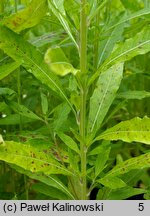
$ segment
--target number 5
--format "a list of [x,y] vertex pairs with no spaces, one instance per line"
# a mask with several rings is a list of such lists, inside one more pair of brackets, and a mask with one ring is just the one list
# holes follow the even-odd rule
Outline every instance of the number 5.
[[143,211],[144,209],[144,203],[139,203],[139,208],[138,209],[139,211]]

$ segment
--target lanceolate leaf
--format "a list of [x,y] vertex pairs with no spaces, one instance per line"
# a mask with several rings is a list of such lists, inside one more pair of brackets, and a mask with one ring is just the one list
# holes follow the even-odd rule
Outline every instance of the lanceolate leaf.
[[141,6],[141,2],[137,0],[133,1],[127,0],[121,0],[121,1],[125,8],[126,8],[132,11],[134,10],[137,11],[135,10],[140,10],[142,5]]
[[2,95],[6,95],[10,96],[10,97],[15,95],[17,93],[15,91],[9,88],[0,88],[0,97]]
[[4,142],[0,147],[0,160],[19,166],[24,169],[32,172],[33,173],[43,173],[47,175],[52,174],[58,174],[71,175],[72,173],[63,166],[57,161],[54,158],[50,153],[48,154],[45,153],[32,146],[19,143],[11,141],[8,141]]
[[111,53],[116,42],[120,39],[123,32],[124,26],[125,25],[119,25],[117,26],[113,29],[108,32],[104,33],[103,37],[106,38],[100,42],[99,51],[100,53],[98,62],[98,66],[101,65],[102,62],[107,59],[110,54]]
[[1,25],[0,30],[1,34],[0,35],[0,48],[6,53],[10,56],[16,61],[19,62],[31,73],[39,80],[44,84],[48,86],[51,89],[57,92],[62,98],[66,100],[70,107],[73,109],[72,105],[71,104],[66,96],[58,79],[55,74],[50,71],[45,63],[44,64],[43,56],[40,52],[36,50],[36,48],[26,41],[19,35],[15,33],[9,29]]
[[113,178],[117,176],[119,176],[128,172],[132,170],[139,169],[143,169],[149,167],[150,167],[150,153],[147,153],[137,157],[131,158],[121,163],[120,163],[116,166],[101,179],[101,180],[105,180]]
[[[3,118],[0,118],[0,125],[19,125],[20,123],[20,114],[9,114],[9,115]],[[21,118],[21,122],[24,124],[30,123],[36,121],[36,119],[31,118],[33,119],[23,116]]]
[[59,20],[65,30],[68,34],[71,39],[77,48],[78,50],[79,48],[77,42],[76,42],[69,26],[68,22],[66,18],[66,14],[63,3],[65,2],[62,0],[48,0],[48,4],[49,8],[55,15]]
[[37,120],[43,121],[43,119],[38,116],[26,107],[23,105],[21,105],[17,103],[12,101],[8,101],[7,103],[9,107],[10,107],[16,112],[23,116],[25,116],[32,119]]
[[54,188],[50,186],[48,186],[42,183],[35,183],[37,184],[33,184],[31,188],[32,189],[38,193],[40,193],[45,194],[45,195],[50,197],[50,198],[62,200],[67,200],[69,199],[68,196],[61,191],[56,188]]
[[145,117],[142,119],[137,117],[130,120],[124,121],[107,130],[95,139],[95,140],[99,140],[103,139],[108,140],[122,140],[126,142],[134,142],[132,141],[141,142],[146,144],[150,144],[150,118],[146,117]]
[[123,162],[116,166],[102,178],[98,180],[98,182],[104,184],[106,186],[111,188],[112,189],[120,188],[125,186],[125,184],[120,178],[116,177],[119,176],[128,172],[132,170],[138,169],[142,169],[145,168],[150,167],[150,153],[149,153],[133,158],[129,159]]
[[138,100],[148,97],[150,97],[150,92],[144,91],[126,91],[124,92],[120,92],[117,96],[117,98],[132,99],[140,99]]
[[143,9],[131,14],[132,15],[129,15],[125,18],[124,18],[117,23],[113,25],[109,28],[108,27],[107,31],[117,26],[133,19],[137,18],[150,14],[150,8],[148,7],[147,7]]
[[95,177],[97,177],[102,171],[105,167],[105,165],[109,157],[109,155],[111,148],[109,147],[108,149],[98,155],[98,156],[95,163]]
[[69,114],[71,110],[70,109],[70,108],[67,103],[62,103],[60,104],[54,109],[52,113],[54,113],[53,118],[53,122],[52,126],[54,130],[55,133],[56,131],[56,133],[64,130],[65,128],[68,117]]
[[115,65],[110,68],[106,71],[100,74],[100,76],[96,85],[96,87],[92,96],[90,100],[90,108],[88,124],[88,132],[90,133],[94,132],[95,134],[96,132],[101,125],[102,122],[104,118],[116,95],[116,93],[120,85],[121,79],[122,81],[123,69],[123,64],[121,63],[116,65]]
[[89,81],[89,85],[91,85],[95,79],[99,76],[100,72],[104,71],[112,65],[116,64],[120,62],[124,62],[129,60],[134,57],[138,55],[144,54],[150,51],[150,36],[149,38],[150,32],[150,28],[144,28],[141,32],[137,34],[132,38],[128,39],[124,42],[117,46],[116,48],[110,55],[103,63]]
[[64,0],[64,6],[67,16],[69,15],[69,17],[72,21],[74,24],[77,30],[78,28],[79,30],[80,22],[80,15],[79,17],[80,11],[80,7],[79,2],[72,0]]
[[[99,53],[98,66],[99,66],[108,58],[114,47],[116,43],[122,39],[122,36],[125,25],[125,23],[124,23],[114,26],[114,28],[111,28],[109,29],[110,26],[113,26],[113,24],[118,22],[118,20],[121,20],[128,15],[124,14],[123,16],[118,16],[114,18],[108,24],[106,23],[103,28],[101,32],[101,36],[99,49]],[[108,29],[110,30],[107,30]]]
[[19,67],[21,64],[20,62],[11,62],[9,63],[0,65],[0,80],[1,80],[7,76]]
[[110,189],[115,189],[125,187],[126,185],[126,183],[124,181],[117,177],[114,177],[110,178],[103,178],[97,181],[100,183],[106,186],[107,187],[112,188]]
[[75,199],[71,193],[68,189],[57,176],[53,175],[47,175],[43,173],[35,173],[35,172],[33,173],[30,171],[24,169],[20,167],[15,165],[12,165],[10,166],[19,172],[28,176],[33,179],[35,179],[41,182],[42,182],[47,185],[55,188],[63,192],[67,195],[72,199]]
[[124,200],[132,196],[133,196],[145,193],[147,192],[147,190],[142,188],[133,188],[129,186],[121,188],[120,189],[114,190],[109,193],[107,197],[108,200]]
[[95,0],[91,0],[93,1],[90,1],[90,5],[91,9],[88,19],[89,17],[89,21],[91,21],[103,8],[106,4],[107,2],[107,0],[103,0],[102,2],[97,2],[99,1],[96,2]]
[[[101,187],[99,190],[97,194],[96,200],[100,200],[104,199],[104,195],[105,196],[105,200],[124,200],[135,195],[143,194],[147,192],[147,190],[146,189],[138,188],[134,188],[130,186],[125,186],[127,187],[120,188],[113,190],[107,190],[109,189],[105,187],[102,189]],[[110,192],[107,192],[108,191]]]
[[150,36],[149,38],[150,32],[150,28],[144,28],[141,32],[134,36],[134,37],[127,40],[122,44],[118,45],[118,46],[110,56],[104,63],[102,66],[102,68],[107,68],[111,66],[113,64],[120,62],[124,62],[131,59],[132,58],[138,55],[143,54],[144,54],[150,51]]
[[79,155],[80,152],[78,147],[75,141],[70,137],[62,133],[58,133],[58,135],[63,142],[71,149],[78,153]]
[[27,28],[33,27],[34,26],[39,23],[39,22],[41,19],[45,14],[47,10],[47,0],[42,0],[38,1],[36,0],[32,0],[29,6],[24,9],[20,11],[15,14],[11,15],[10,16],[5,18],[2,22],[5,25],[11,29],[16,32],[19,32]]

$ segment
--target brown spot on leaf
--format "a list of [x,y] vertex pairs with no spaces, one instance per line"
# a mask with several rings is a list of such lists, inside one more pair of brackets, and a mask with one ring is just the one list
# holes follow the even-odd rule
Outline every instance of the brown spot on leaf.
[[14,20],[12,22],[13,26],[17,27],[18,23]]

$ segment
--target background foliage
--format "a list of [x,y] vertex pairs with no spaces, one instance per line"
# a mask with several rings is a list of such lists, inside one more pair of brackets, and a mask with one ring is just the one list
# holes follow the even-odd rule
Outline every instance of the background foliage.
[[[82,180],[86,179],[87,199],[126,199],[142,193],[142,198],[150,199],[150,151],[149,147],[150,141],[150,80],[149,69],[150,53],[150,2],[146,0],[90,0],[86,1],[72,0],[42,0],[38,1],[16,0],[1,0],[0,5],[0,135],[0,192],[0,199],[83,199],[82,188]],[[81,129],[82,91],[86,94],[86,107],[84,127],[85,137]],[[82,169],[82,145],[86,141],[86,174]],[[83,49],[82,28],[87,34],[87,43]],[[82,11],[86,14],[86,27],[81,23]],[[85,55],[87,49],[87,61],[82,63],[81,58]],[[86,75],[82,72],[85,63]],[[83,9],[81,4],[86,2]]]

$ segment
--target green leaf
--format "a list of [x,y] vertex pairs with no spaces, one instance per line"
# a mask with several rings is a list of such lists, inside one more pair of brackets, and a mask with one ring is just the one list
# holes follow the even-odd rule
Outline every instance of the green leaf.
[[144,54],[150,51],[150,39],[149,37],[150,33],[150,29],[148,28],[144,28],[141,32],[137,34],[133,37],[118,45],[116,47],[109,57],[103,63],[98,69],[94,75],[93,75],[89,81],[89,85],[91,85],[95,79],[99,76],[100,72],[105,70],[114,64],[116,64],[120,62],[124,62],[129,60],[135,56]]
[[[98,181],[105,184],[105,183],[110,182],[111,184],[111,180],[113,181],[114,178],[116,178],[116,176],[119,176],[128,172],[132,170],[138,169],[142,169],[150,167],[150,153],[147,153],[137,157],[131,158],[117,165],[110,171],[101,179]],[[110,185],[110,187],[109,184],[107,186],[112,188],[111,185],[110,183]]]
[[0,88],[0,96],[3,95],[8,95],[10,97],[14,96],[16,93],[15,91],[9,88]]
[[126,22],[131,21],[136,18],[139,18],[146,15],[150,14],[150,8],[148,7],[147,7],[143,9],[131,14],[132,15],[129,15],[124,18],[117,23],[108,28],[107,31],[117,26]]
[[103,178],[99,180],[97,180],[97,182],[103,184],[103,185],[112,189],[114,189],[121,188],[126,186],[126,183],[119,178],[117,177],[114,177],[110,178]]
[[6,53],[10,56],[16,61],[21,63],[27,70],[27,71],[31,73],[39,80],[44,84],[48,86],[51,89],[58,93],[69,105],[72,109],[75,114],[75,111],[72,106],[65,93],[58,79],[54,73],[49,70],[47,66],[44,62],[43,60],[43,56],[40,52],[36,50],[36,48],[26,41],[19,35],[13,32],[7,28],[1,25],[0,30],[1,34],[0,35],[0,48]]
[[57,133],[60,138],[64,143],[65,144],[71,149],[78,153],[79,155],[80,152],[78,146],[74,140],[69,136],[68,136],[63,133],[58,133],[60,132]]
[[[124,29],[124,25],[121,24],[121,25],[116,26],[115,28],[110,30],[109,32],[105,32],[105,31],[104,29],[104,34],[102,34],[102,39],[104,36],[104,40],[100,41],[100,45],[99,47],[100,53],[98,62],[98,66],[102,64],[104,60],[106,60],[112,51],[116,42],[120,40],[122,34]],[[109,27],[107,26],[104,28],[106,29]]]
[[80,11],[80,6],[78,2],[73,0],[64,0],[64,5],[67,16],[69,15],[69,17],[74,24],[77,30],[78,28],[79,30],[80,24],[80,19],[79,21],[80,15],[79,17]]
[[7,103],[9,107],[13,109],[13,110],[21,115],[25,116],[32,119],[37,120],[43,121],[43,119],[38,116],[30,110],[23,105],[21,105],[17,103],[12,101],[8,101]]
[[109,146],[109,148],[100,154],[98,156],[95,163],[95,178],[102,172],[105,167],[105,165],[107,161],[109,158],[109,156],[111,148]]
[[150,191],[149,189],[145,195],[144,193],[144,199],[146,200],[150,200]]
[[75,199],[68,189],[57,176],[53,175],[47,175],[43,173],[33,173],[18,166],[14,165],[11,164],[11,167],[14,168],[18,172],[26,175],[33,179],[35,179],[47,185],[55,188],[61,191],[67,195],[71,199]]
[[68,118],[68,116],[70,112],[70,108],[67,103],[64,103],[60,104],[53,110],[54,114],[54,118],[53,116],[54,121],[52,127],[53,125],[54,131],[55,132],[57,133],[59,130],[59,132],[63,130],[64,130],[64,126],[66,126],[66,122]]
[[141,9],[141,2],[137,0],[132,1],[128,0],[121,0],[121,1],[125,8],[126,8],[130,10],[137,10]]
[[45,195],[50,197],[54,199],[65,200],[69,199],[68,196],[67,196],[62,192],[56,188],[54,188],[50,186],[46,185],[42,183],[35,183],[37,184],[33,184],[31,188],[32,189],[39,193],[45,194]]
[[46,184],[56,188],[62,191],[63,192],[72,199],[74,200],[75,199],[74,197],[68,189],[57,176],[51,175],[46,175],[40,176],[42,175],[38,176],[37,177],[36,174],[34,174],[34,179],[35,177],[36,176],[36,180],[37,179],[45,183]]
[[147,192],[147,190],[139,188],[133,188],[129,186],[127,186],[125,187],[116,189],[112,189],[104,187],[101,189],[99,189],[96,199],[99,200],[104,200],[102,199],[109,200],[124,200],[132,196],[142,194]]
[[38,0],[32,0],[30,4],[24,9],[16,13],[9,16],[10,17],[5,17],[2,23],[11,29],[16,32],[19,32],[25,29],[30,28],[38,24],[43,16],[46,14],[47,8],[47,1],[45,0],[36,1]]
[[0,133],[0,145],[5,143],[4,142],[2,135]]
[[96,15],[100,13],[100,12],[106,4],[107,2],[107,0],[101,1],[103,2],[97,2],[99,1],[96,2],[95,0],[91,0],[93,1],[90,1],[91,10],[90,11],[89,18],[88,16],[90,23],[91,21]]
[[101,144],[97,146],[93,149],[89,151],[88,149],[88,156],[92,155],[101,154],[107,150],[110,146],[111,145],[110,141],[107,141],[103,140]]
[[41,101],[42,111],[44,115],[46,115],[48,111],[48,103],[47,96],[43,93],[41,91]]
[[79,174],[80,173],[79,168],[79,163],[78,165],[79,161],[79,155],[75,155],[74,153],[75,152],[70,149],[72,148],[69,148],[68,151],[69,161],[69,165],[71,169],[72,170],[76,173]]
[[0,102],[0,112],[1,112],[7,109],[7,106],[5,102]]
[[128,186],[126,187],[115,190],[112,190],[107,197],[108,200],[124,200],[132,196],[133,196],[141,194],[146,193],[147,190],[139,188],[133,188]]
[[[20,123],[20,114],[10,114],[4,118],[0,118],[0,125],[19,125]],[[30,123],[36,121],[36,120],[32,118],[33,119],[22,116],[21,119],[22,124]]]
[[57,48],[49,48],[46,53],[45,56],[45,61],[49,66],[52,71],[56,74],[62,76],[64,76],[70,73],[74,74],[72,75],[76,75],[76,73],[80,70],[75,69],[69,62],[69,61],[60,47],[55,47]]
[[50,153],[48,154],[45,153],[41,151],[39,151],[37,147],[34,147],[30,145],[27,145],[11,141],[5,141],[5,143],[0,146],[0,160],[4,161],[8,163],[14,164],[24,169],[32,172],[33,173],[37,173],[41,172],[47,175],[52,174],[59,174],[70,175],[73,174],[62,165],[57,161],[54,158]]
[[22,64],[18,62],[11,62],[4,64],[0,65],[0,80],[1,80],[7,76],[15,70]]
[[122,79],[123,73],[123,64],[121,63],[116,65],[115,65],[110,68],[106,71],[100,74],[100,76],[96,84],[96,87],[92,96],[90,99],[90,109],[88,123],[88,133],[96,133],[96,132],[100,127],[103,120],[108,111],[108,110],[112,103],[116,95],[116,93],[120,85]]
[[95,140],[99,140],[103,139],[108,140],[121,140],[127,142],[132,142],[134,141],[143,143],[148,144],[150,144],[150,118],[146,117],[145,117],[142,119],[138,117],[133,118],[133,119],[121,122],[113,127],[108,129],[95,139]]
[[139,99],[140,100],[144,98],[150,97],[150,92],[144,91],[127,91],[125,92],[120,92],[117,96],[117,98],[123,98],[128,100],[129,99]]
[[112,53],[108,59],[106,60],[102,66],[102,68],[107,68],[114,64],[118,63],[119,62],[123,62],[129,60],[134,57],[138,55],[144,54],[150,51],[150,36],[149,38],[150,32],[150,28],[144,28],[143,30],[132,38],[128,39],[123,43],[119,45],[118,46]]
[[64,1],[62,0],[48,0],[48,4],[49,8],[59,20],[61,24],[73,42],[78,50],[79,50],[79,48],[77,42],[76,42],[72,33],[69,25],[68,22],[66,15],[66,13],[64,7]]

